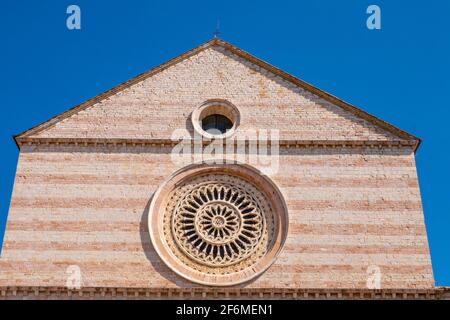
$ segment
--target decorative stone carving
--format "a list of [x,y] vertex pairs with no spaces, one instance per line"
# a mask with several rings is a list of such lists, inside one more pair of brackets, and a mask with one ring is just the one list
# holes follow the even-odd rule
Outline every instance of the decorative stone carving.
[[[230,266],[246,259],[257,253],[264,254],[267,243],[273,232],[273,215],[272,210],[264,196],[249,183],[236,177],[220,174],[209,174],[189,180],[186,184],[174,192],[179,194],[172,197],[178,203],[174,208],[166,213],[171,219],[172,230],[174,239],[179,248],[191,259],[201,264],[215,268]],[[250,261],[246,264],[254,262]]]
[[177,173],[162,186],[155,195],[150,209],[149,230],[156,250],[166,264],[183,277],[198,283],[212,285],[231,285],[247,281],[261,273],[271,264],[282,246],[286,234],[287,216],[283,199],[273,183],[249,167],[236,165],[214,166],[196,165]]

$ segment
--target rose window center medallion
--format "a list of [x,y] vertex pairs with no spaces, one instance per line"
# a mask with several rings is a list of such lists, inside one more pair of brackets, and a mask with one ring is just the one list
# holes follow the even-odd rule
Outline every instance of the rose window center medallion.
[[195,224],[191,226],[198,231],[199,236],[203,238],[208,243],[214,245],[222,245],[229,242],[230,239],[234,238],[237,233],[238,233],[241,226],[241,218],[237,212],[234,209],[222,204],[209,204],[202,208],[201,212],[197,216]]
[[149,230],[154,248],[161,258],[173,271],[187,279],[201,284],[225,286],[245,282],[261,273],[270,266],[279,252],[285,239],[287,224],[287,217],[283,198],[276,187],[266,178],[258,175],[250,168],[238,166],[229,166],[225,172],[222,167],[216,166],[196,165],[177,173],[160,187],[154,196],[149,212]]

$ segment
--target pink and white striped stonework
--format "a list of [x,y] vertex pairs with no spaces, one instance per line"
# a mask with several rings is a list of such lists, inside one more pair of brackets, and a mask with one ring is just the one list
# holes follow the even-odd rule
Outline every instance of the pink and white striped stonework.
[[[420,143],[419,139],[276,68],[223,41],[216,38],[178,57],[17,136],[16,140],[20,153],[0,263],[0,297],[71,297],[71,292],[86,296],[114,298],[118,296],[147,297],[287,297],[330,296],[340,297],[353,296],[370,297],[376,292],[387,292],[388,298],[410,293],[410,297],[439,295],[434,282],[415,163],[415,151]],[[175,163],[170,156],[177,142],[172,139],[173,131],[180,130],[188,140],[195,132],[191,114],[207,101],[226,101],[239,111],[239,122],[233,133],[237,138],[247,130],[271,129],[279,132],[278,166],[277,170],[258,180],[263,167],[256,164],[216,165],[221,174],[234,175],[231,166],[243,174],[239,177],[258,189],[255,206],[261,211],[262,248],[259,252],[256,243],[247,250],[241,267],[234,267],[232,261],[216,270],[214,265],[203,268],[201,259],[194,262],[172,241],[171,216],[164,220],[163,216],[182,199],[174,181],[172,188],[163,188],[171,181],[191,167]],[[68,287],[71,265],[79,268],[79,286],[75,289]],[[370,288],[371,270],[378,270],[379,285]],[[273,221],[275,232],[264,233]],[[217,218],[216,229],[227,221]],[[265,196],[265,208],[258,207]],[[272,214],[264,216],[270,206]],[[238,168],[249,168],[247,174]]]

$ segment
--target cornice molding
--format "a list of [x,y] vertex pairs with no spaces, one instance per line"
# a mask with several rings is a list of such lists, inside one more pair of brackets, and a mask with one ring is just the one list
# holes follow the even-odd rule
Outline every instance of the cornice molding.
[[233,288],[134,288],[112,287],[88,287],[77,290],[72,290],[65,287],[21,287],[9,286],[0,288],[0,300],[41,299],[152,299],[252,299],[256,300],[261,299],[321,300],[352,299],[356,300],[385,299],[414,300],[419,299],[446,300],[450,299],[450,287],[441,287],[426,289],[380,289],[376,290],[366,289],[293,289],[271,288],[265,289]]
[[[22,138],[16,140],[19,149],[24,145],[56,145],[79,146],[146,146],[161,147],[174,146],[182,142],[182,140],[162,139],[108,139],[98,138]],[[377,148],[400,148],[407,147],[416,149],[418,142],[413,140],[395,140],[391,141],[367,140],[281,140],[277,142],[281,148],[297,148],[320,147],[341,147],[356,148],[360,147]],[[185,144],[198,145],[201,143],[205,146],[211,143],[211,140],[204,140],[200,142],[191,139],[189,140],[183,140]],[[258,143],[258,141],[240,140],[233,140],[234,145],[242,145],[243,142],[247,146],[252,143]],[[271,145],[270,141],[264,141],[264,144]],[[223,144],[227,143],[224,139]]]

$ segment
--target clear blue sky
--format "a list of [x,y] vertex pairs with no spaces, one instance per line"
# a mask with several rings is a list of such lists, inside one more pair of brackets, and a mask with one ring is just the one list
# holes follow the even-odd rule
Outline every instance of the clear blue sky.
[[[450,207],[449,130],[450,108],[447,95],[450,91],[450,28],[448,20],[450,13],[450,0],[410,1],[360,0],[346,1],[326,0],[290,1],[236,1],[232,0],[212,1],[132,1],[56,0],[30,1],[2,0],[0,11],[0,145],[2,152],[0,159],[0,239],[3,234],[15,173],[18,151],[11,137],[138,74],[210,39],[219,17],[223,38],[264,60],[353,104],[423,139],[423,143],[416,155],[435,278],[437,285],[450,285]],[[69,31],[66,27],[66,7],[71,4],[80,5],[82,12],[82,31]],[[366,27],[366,8],[371,4],[378,4],[382,10],[382,31],[369,31]]]

